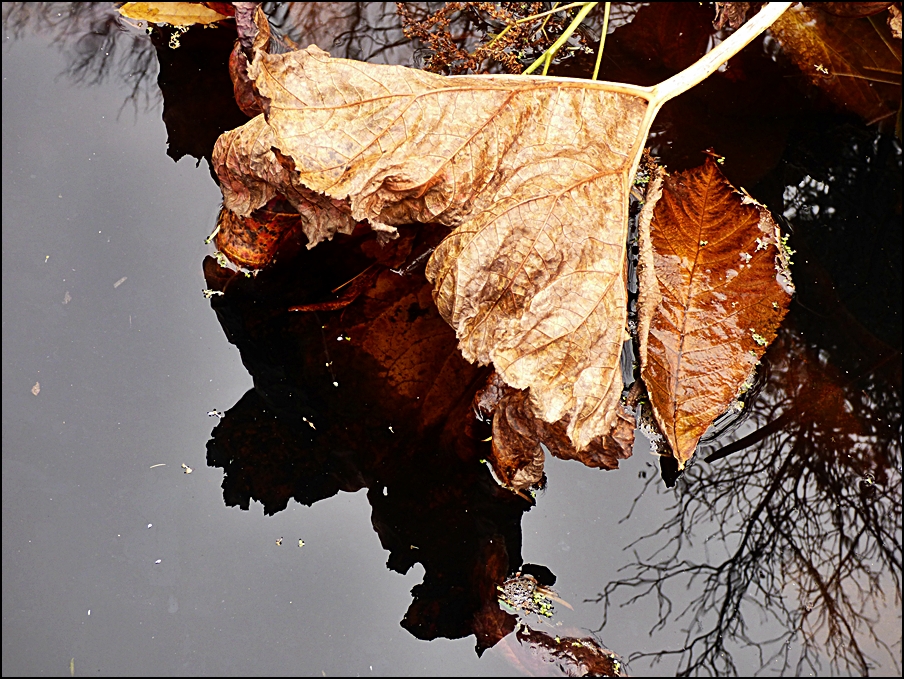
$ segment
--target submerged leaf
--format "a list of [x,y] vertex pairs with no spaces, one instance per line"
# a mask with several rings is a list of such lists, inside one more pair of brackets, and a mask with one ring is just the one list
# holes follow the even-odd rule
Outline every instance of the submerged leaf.
[[639,324],[642,375],[648,389],[653,412],[681,467],[691,458],[702,434],[736,397],[768,346],[788,308],[792,293],[787,248],[768,210],[732,187],[713,160],[708,158],[703,166],[663,179],[661,197],[655,200],[660,178],[651,182],[648,206],[639,220],[641,242]]
[[[889,28],[884,22],[865,18],[845,18],[829,15],[813,6],[796,5],[775,22],[770,30],[783,49],[811,83],[827,93],[836,104],[860,116],[869,123],[891,118],[899,109],[901,101],[901,62],[900,43],[895,45]],[[862,5],[870,3],[849,3],[853,5]]]

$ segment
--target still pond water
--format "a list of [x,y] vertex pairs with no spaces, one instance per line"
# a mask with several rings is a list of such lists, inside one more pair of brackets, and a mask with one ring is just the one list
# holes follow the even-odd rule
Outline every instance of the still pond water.
[[[798,298],[764,363],[751,413],[703,443],[699,459],[749,437],[721,459],[697,463],[669,489],[643,435],[619,471],[605,472],[547,458],[548,487],[533,506],[496,489],[483,466],[443,454],[443,438],[416,441],[356,363],[353,335],[308,333],[264,312],[268,281],[237,283],[234,303],[202,294],[216,279],[205,242],[218,212],[220,192],[195,147],[208,148],[219,131],[242,123],[241,114],[217,103],[223,89],[179,103],[206,78],[210,53],[223,62],[233,39],[195,28],[183,37],[179,62],[162,38],[119,24],[112,9],[99,2],[94,10],[60,4],[43,11],[3,5],[3,675],[253,674],[260,675],[557,675],[556,659],[530,650],[528,637],[589,639],[621,658],[621,671],[640,676],[721,674],[901,674],[900,226],[901,149],[895,138],[823,109],[825,142],[811,140],[812,119],[788,115],[769,143],[734,146],[740,183],[788,220],[797,257]],[[519,635],[484,629],[487,573],[510,574],[522,565],[556,581],[554,617],[524,615]],[[293,397],[292,364],[312,354],[330,356],[335,391]],[[657,129],[659,154],[671,169],[683,161],[665,125]],[[280,419],[280,407],[299,399],[320,428]],[[737,110],[724,131],[724,147],[745,114]],[[207,137],[179,117],[204,119]]]

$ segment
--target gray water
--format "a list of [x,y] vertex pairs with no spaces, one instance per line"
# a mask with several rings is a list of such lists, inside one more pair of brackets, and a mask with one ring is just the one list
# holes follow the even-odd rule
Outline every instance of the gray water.
[[[207,412],[229,410],[253,384],[201,290],[207,287],[201,266],[221,195],[204,162],[169,159],[160,104],[123,106],[131,91],[128,81],[111,76],[91,86],[65,75],[72,55],[29,27],[14,39],[5,25],[3,51],[3,568],[2,670],[4,675],[101,675],[305,674],[342,675],[479,675],[522,674],[500,646],[477,656],[474,637],[420,641],[399,626],[425,569],[418,563],[404,575],[386,568],[387,555],[371,523],[372,510],[364,491],[341,493],[308,507],[291,501],[286,510],[267,517],[255,501],[247,512],[223,502],[223,469],[206,466],[206,445],[218,421]],[[522,560],[547,566],[558,576],[556,591],[575,611],[559,607],[549,634],[588,634],[602,623],[602,606],[593,598],[636,561],[631,543],[677,515],[675,505],[707,479],[702,464],[674,490],[664,488],[646,440],[639,435],[633,456],[616,472],[593,471],[573,462],[547,460],[548,488],[522,519]],[[597,634],[601,644],[626,658],[634,652],[683,648],[688,621],[670,622],[651,636],[659,615],[655,595],[610,611],[610,624]],[[852,621],[879,675],[895,675],[900,657],[900,606],[880,559],[875,561],[881,587],[888,587],[873,622]],[[709,540],[721,521],[700,517],[689,526],[672,526],[659,541],[676,546],[683,531],[694,540],[681,557],[718,561],[738,546]],[[728,643],[741,674],[761,669],[758,646],[735,639]],[[766,640],[790,631],[785,621],[750,615],[751,637]],[[643,658],[628,666],[633,675],[674,674],[679,658],[667,655],[658,666]],[[676,612],[700,602],[700,580],[670,592]],[[789,577],[774,595],[796,608],[795,582]],[[816,652],[827,663],[835,652],[816,640]],[[869,639],[869,629],[892,648],[888,652]],[[800,634],[787,643],[794,654],[802,643]],[[875,603],[879,592],[866,592],[864,602]],[[899,468],[886,482],[901,484]]]

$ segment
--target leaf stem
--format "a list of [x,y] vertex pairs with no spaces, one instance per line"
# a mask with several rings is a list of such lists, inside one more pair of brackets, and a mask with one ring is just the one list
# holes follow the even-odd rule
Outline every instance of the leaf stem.
[[506,26],[504,30],[494,37],[487,45],[489,47],[499,40],[510,30],[516,25],[543,17],[547,17],[543,23],[542,28],[553,14],[559,12],[566,11],[575,7],[587,5],[587,2],[575,2],[560,7],[556,6],[559,3],[555,3],[554,7],[547,11],[519,19],[515,21],[511,24]]
[[563,46],[586,17],[599,3],[597,2],[587,2],[581,9],[560,37],[524,71],[522,75],[528,75],[538,68],[541,63],[544,63],[543,76],[547,72],[552,59],[559,50]]
[[604,46],[608,28],[609,18],[611,6],[611,2],[606,2],[603,25],[601,31],[600,43],[597,56],[594,70],[592,80],[597,80],[602,58]]

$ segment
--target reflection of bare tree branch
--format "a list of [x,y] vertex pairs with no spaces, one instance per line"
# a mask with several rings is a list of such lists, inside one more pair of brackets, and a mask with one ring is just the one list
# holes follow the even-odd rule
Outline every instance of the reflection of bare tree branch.
[[401,22],[396,14],[395,3],[379,2],[308,3],[291,2],[287,3],[264,3],[264,9],[270,18],[271,26],[278,32],[287,36],[301,47],[306,47],[313,43],[339,57],[348,58],[377,63],[407,64],[411,61],[412,49],[408,39],[403,36]]
[[[685,484],[679,485],[670,520],[654,532],[634,542],[636,561],[622,579],[609,583],[596,600],[604,603],[603,626],[617,593],[634,591],[621,607],[655,593],[659,606],[658,620],[651,632],[684,620],[688,631],[681,649],[635,654],[633,658],[679,656],[681,674],[738,674],[729,647],[738,644],[757,650],[762,668],[780,672],[823,672],[821,656],[827,656],[833,670],[867,675],[873,664],[871,653],[883,648],[897,664],[896,656],[876,624],[886,603],[883,591],[893,591],[894,604],[901,605],[901,485],[893,476],[901,463],[900,438],[900,385],[883,381],[870,371],[854,381],[823,361],[793,333],[785,332],[771,350],[761,398],[750,417],[762,426],[784,414],[787,424],[781,431],[769,431],[758,446],[712,466],[698,464],[688,471]],[[785,630],[775,638],[754,638],[745,619],[756,613],[762,626],[774,622]],[[671,599],[686,588],[701,593],[682,611],[674,613]],[[642,545],[656,545],[664,543],[644,559],[636,550]],[[692,532],[709,534],[702,545],[693,543]]]
[[63,74],[77,84],[94,85],[102,83],[111,75],[127,84],[129,92],[122,107],[131,104],[137,114],[140,101],[146,111],[159,102],[159,92],[155,86],[156,64],[155,51],[147,37],[128,30],[122,24],[118,13],[111,3],[76,2],[72,3],[3,3],[3,25],[16,40],[24,37],[29,31],[51,35],[51,42],[59,46],[67,56],[68,65]]

